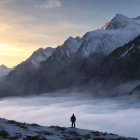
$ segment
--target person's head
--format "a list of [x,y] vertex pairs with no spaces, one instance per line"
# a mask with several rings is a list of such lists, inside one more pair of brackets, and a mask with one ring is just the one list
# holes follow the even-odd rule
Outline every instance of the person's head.
[[73,115],[74,117],[74,114]]

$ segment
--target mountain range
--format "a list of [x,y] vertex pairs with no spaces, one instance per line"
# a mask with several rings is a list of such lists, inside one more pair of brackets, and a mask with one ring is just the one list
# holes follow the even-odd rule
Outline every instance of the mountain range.
[[46,49],[41,48],[36,51],[25,61],[18,65],[12,70],[6,74],[0,85],[0,90],[1,96],[18,95],[41,94],[41,93],[54,92],[59,90],[66,89],[72,90],[75,89],[88,90],[94,94],[97,90],[102,92],[101,88],[105,89],[112,92],[112,94],[104,93],[108,96],[116,96],[120,93],[114,93],[114,89],[119,86],[124,84],[123,88],[129,85],[129,90],[121,90],[125,91],[124,95],[132,95],[135,88],[140,85],[140,68],[139,63],[140,59],[140,17],[133,18],[129,18],[121,14],[117,14],[113,17],[99,29],[87,33],[82,37],[70,37],[61,45],[56,48],[47,47]]

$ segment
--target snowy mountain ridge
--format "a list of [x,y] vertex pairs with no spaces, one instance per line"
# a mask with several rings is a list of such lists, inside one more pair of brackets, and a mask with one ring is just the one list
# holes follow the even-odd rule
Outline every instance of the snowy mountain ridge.
[[47,60],[52,54],[55,50],[55,48],[48,47],[44,49],[42,48],[40,48],[31,55],[27,61],[28,61],[35,65],[36,66],[38,66],[40,62]]
[[[121,14],[117,14],[112,18],[103,26],[99,29],[86,33],[82,38],[78,37],[74,38],[73,37],[69,37],[62,45],[57,47],[58,48],[61,50],[61,55],[65,55],[68,57],[72,57],[77,54],[83,57],[88,57],[90,54],[95,53],[103,54],[107,55],[112,52],[116,48],[125,44],[132,40],[140,34],[140,21],[139,17],[134,18],[130,18],[125,16]],[[48,49],[43,49],[41,48],[34,52],[32,56],[29,59],[32,63],[36,65],[37,64],[48,59],[51,55],[52,56],[55,51],[59,51],[56,49],[48,47]]]
[[[53,54],[56,49],[57,48],[46,47],[48,48],[40,48],[34,52],[33,53],[27,60],[27,61],[32,63],[34,66],[38,66],[41,62],[46,61],[49,57],[53,55]],[[61,49],[61,54],[65,54],[64,53],[68,56],[66,57],[70,57],[72,56],[76,53],[80,46],[82,42],[81,38],[80,37],[72,38],[74,37],[69,37],[62,45],[59,49]]]
[[64,46],[68,49],[69,49],[70,52],[68,53],[76,53],[80,46],[82,42],[81,38],[80,37],[72,38],[74,37],[70,37],[64,42],[63,46]]
[[121,46],[122,46],[132,40],[140,34],[140,29],[136,28],[133,30],[115,30],[117,31],[109,30],[100,30],[102,29],[97,30],[87,33],[88,34],[84,36],[83,39],[84,40],[82,45],[79,49],[79,51],[84,57],[88,57],[90,54],[95,53],[103,54],[107,55],[113,51],[115,49]]
[[103,54],[107,55],[113,51],[115,49],[121,46],[122,46],[132,40],[140,34],[140,20],[137,18],[135,19],[127,17],[121,14],[117,14],[112,18],[103,26],[99,29],[86,33],[82,38],[83,42],[80,48],[79,49],[80,53],[85,57],[88,57],[90,54],[95,53]]
[[104,23],[106,24],[102,26],[101,29],[108,30],[113,30],[126,28],[127,26],[131,26],[138,25],[139,26],[140,25],[139,16],[135,18],[130,18],[124,15],[120,14],[116,14],[115,16],[110,19],[107,23]]

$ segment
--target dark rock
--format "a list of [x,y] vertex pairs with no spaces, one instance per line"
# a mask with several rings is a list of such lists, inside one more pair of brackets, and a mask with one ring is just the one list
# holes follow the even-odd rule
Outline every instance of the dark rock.
[[0,137],[5,138],[6,139],[9,135],[9,133],[8,132],[4,130],[0,130]]
[[30,125],[30,126],[37,127],[41,126],[40,125],[33,123],[31,124]]
[[37,133],[41,135],[41,134],[46,135],[53,135],[53,133],[52,132],[42,131],[34,131]]
[[50,128],[53,128],[58,131],[65,131],[67,129],[64,127],[54,126],[50,126]]
[[48,139],[42,136],[38,135],[39,136],[28,136],[22,140],[48,140]]

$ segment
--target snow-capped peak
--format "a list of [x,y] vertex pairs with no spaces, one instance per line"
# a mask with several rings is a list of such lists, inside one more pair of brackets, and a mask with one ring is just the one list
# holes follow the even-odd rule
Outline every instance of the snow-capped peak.
[[136,22],[135,19],[133,19],[121,14],[116,14],[115,16],[110,19],[106,24],[105,22],[105,25],[101,27],[101,29],[110,30],[120,29],[125,27],[130,24],[132,24]]
[[36,66],[41,62],[46,60],[51,56],[55,49],[55,48],[48,47],[44,49],[43,48],[39,48],[38,50],[34,52],[28,60],[29,61]]
[[100,29],[96,30],[86,33],[82,38],[83,41],[81,46],[79,50],[80,50],[80,52],[84,57],[88,57],[90,54],[97,53],[107,55],[112,52],[112,51],[118,47],[122,46],[132,40],[139,35],[140,35],[140,20],[132,18],[127,17],[121,14],[117,14],[112,18]]

